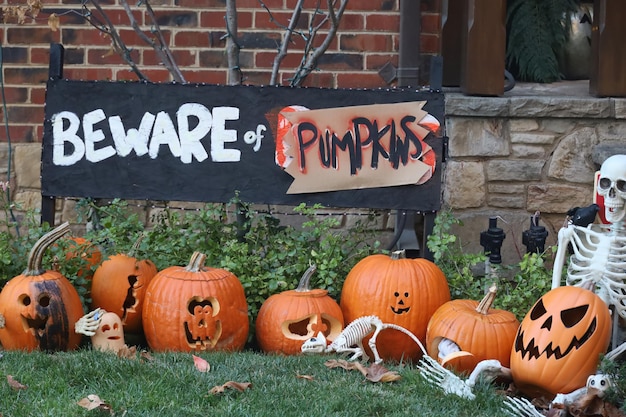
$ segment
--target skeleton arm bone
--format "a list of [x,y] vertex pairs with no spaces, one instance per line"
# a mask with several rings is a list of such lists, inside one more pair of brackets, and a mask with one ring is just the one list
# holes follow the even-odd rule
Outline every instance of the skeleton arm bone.
[[574,233],[574,225],[567,225],[558,232],[558,245],[553,266],[552,283],[552,289],[559,287],[561,283],[561,279],[566,258],[567,252],[567,247],[571,240],[572,236]]

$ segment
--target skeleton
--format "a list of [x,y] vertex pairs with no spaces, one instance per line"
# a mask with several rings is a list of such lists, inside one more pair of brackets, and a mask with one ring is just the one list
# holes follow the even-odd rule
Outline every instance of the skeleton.
[[626,217],[626,155],[615,155],[610,157],[602,164],[598,184],[598,194],[604,197],[605,217],[610,224],[605,225],[591,224],[585,227],[575,225],[570,222],[558,232],[558,248],[554,263],[552,282],[552,289],[560,286],[568,245],[572,248],[573,254],[570,258],[565,281],[566,285],[585,287],[597,293],[599,297],[615,310],[614,319],[613,348],[617,346],[616,331],[619,317],[626,319],[626,227],[625,223]]
[[[479,362],[468,378],[464,380],[444,367],[431,357],[424,355],[418,365],[420,376],[430,383],[438,386],[447,394],[454,394],[463,398],[470,399],[475,399],[472,389],[478,380],[491,381],[498,377],[511,378],[510,369],[501,366],[500,362],[496,360],[486,360]],[[557,394],[552,402],[550,407],[562,408],[563,405],[568,405],[577,401],[585,395],[592,392],[602,399],[606,392],[613,383],[607,375],[597,374],[588,377],[586,386],[567,394]],[[511,417],[544,417],[526,398],[506,397],[504,401],[502,410]],[[626,352],[626,342],[605,355],[606,360],[615,361]]]
[[345,353],[353,353],[349,360],[352,361],[361,358],[365,362],[369,360],[369,356],[365,352],[363,346],[363,339],[368,335],[372,334],[368,344],[374,355],[375,363],[378,364],[383,361],[378,352],[376,346],[376,340],[379,333],[385,329],[395,329],[409,336],[420,348],[425,356],[427,354],[425,348],[418,338],[405,328],[391,323],[383,323],[379,317],[375,316],[363,316],[352,321],[338,336],[332,343],[328,344],[325,337],[321,331],[317,336],[306,340],[301,347],[301,351],[306,354],[317,354],[334,352],[342,354]]

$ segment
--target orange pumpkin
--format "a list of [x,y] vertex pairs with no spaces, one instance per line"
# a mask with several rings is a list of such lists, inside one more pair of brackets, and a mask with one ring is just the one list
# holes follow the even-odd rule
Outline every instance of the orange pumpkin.
[[99,265],[102,259],[102,254],[99,248],[91,242],[82,237],[68,237],[67,251],[65,255],[65,259],[68,260],[72,258],[80,257],[85,266],[77,271],[77,275],[86,279],[89,280],[93,277],[93,269]]
[[67,222],[40,237],[29,254],[27,268],[22,274],[11,279],[2,290],[0,294],[0,322],[4,322],[0,329],[0,342],[6,350],[25,350],[30,351],[38,349],[49,351],[60,351],[76,349],[81,340],[81,335],[74,332],[74,325],[84,313],[80,298],[75,288],[62,274],[54,270],[44,270],[41,265],[44,252],[52,243],[70,230]]
[[[510,352],[520,323],[512,312],[491,308],[498,289],[494,283],[480,303],[474,300],[456,299],[443,304],[433,315],[428,325],[426,337],[426,344],[429,355],[435,358],[439,357],[442,364],[461,373],[470,373],[479,361],[490,359],[496,359],[505,367],[509,367],[510,361]],[[452,354],[442,356],[439,350],[440,343],[446,340],[452,342],[460,349],[460,355]]]
[[510,366],[514,382],[518,389],[529,396],[545,396],[552,397],[559,393],[568,393],[585,386],[588,377],[596,372],[601,354],[605,353],[610,341],[611,329],[611,317],[607,305],[593,292],[579,287],[565,286],[553,289],[542,296],[522,320],[511,353]]
[[[370,255],[358,262],[349,273],[342,288],[340,303],[345,322],[349,323],[362,316],[376,315],[384,322],[398,325],[408,330],[421,340],[425,340],[427,325],[432,315],[441,305],[450,300],[450,292],[446,278],[442,271],[432,262],[423,258],[407,259],[404,251],[396,251],[389,256],[381,254]],[[377,348],[383,360],[418,360],[423,352],[410,337],[396,330],[386,329],[381,332],[377,339]]]
[[257,340],[261,349],[265,352],[282,353],[288,355],[300,354],[302,342],[316,335],[321,331],[331,342],[342,331],[344,323],[341,308],[334,299],[329,296],[327,291],[322,289],[309,289],[310,278],[315,273],[315,266],[310,266],[303,275],[297,288],[272,295],[263,303],[258,313],[255,327]]
[[97,268],[93,276],[91,289],[92,303],[92,308],[101,308],[109,312],[115,313],[121,318],[125,333],[140,333],[142,329],[142,310],[145,293],[149,283],[158,271],[154,263],[149,260],[139,260],[133,256],[143,238],[139,238],[128,254],[120,254],[112,255]]
[[156,274],[148,286],[144,299],[143,314],[143,326],[146,340],[151,348],[156,351],[176,351],[239,350],[243,348],[247,339],[249,327],[248,308],[243,286],[235,275],[223,269],[206,267],[204,263],[207,256],[199,252],[194,252],[187,267],[173,266],[164,269]]

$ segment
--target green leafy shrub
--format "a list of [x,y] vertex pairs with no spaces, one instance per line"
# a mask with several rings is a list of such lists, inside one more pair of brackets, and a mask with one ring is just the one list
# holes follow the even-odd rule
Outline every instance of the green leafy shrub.
[[374,214],[364,217],[348,230],[338,229],[339,221],[334,215],[318,215],[322,207],[317,205],[310,207],[302,204],[294,208],[295,214],[306,218],[301,227],[283,226],[277,218],[268,213],[257,213],[236,197],[229,204],[207,204],[201,210],[183,212],[166,208],[152,218],[152,226],[145,229],[139,219],[130,214],[128,204],[117,199],[111,204],[101,207],[91,201],[81,204],[84,218],[89,218],[96,226],[84,236],[88,239],[102,246],[104,259],[110,254],[127,251],[141,234],[145,235],[136,256],[152,260],[160,270],[173,265],[186,265],[193,251],[200,251],[207,256],[206,265],[229,270],[239,278],[246,292],[252,325],[263,302],[272,294],[296,288],[301,276],[311,263],[317,264],[317,272],[311,281],[312,288],[325,288],[333,298],[338,299],[345,278],[352,267],[362,258],[380,249],[373,228]]

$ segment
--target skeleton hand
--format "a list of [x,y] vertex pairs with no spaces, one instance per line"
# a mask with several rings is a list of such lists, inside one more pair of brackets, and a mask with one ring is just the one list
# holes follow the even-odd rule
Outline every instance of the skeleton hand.
[[529,401],[524,398],[520,398],[510,397],[507,396],[504,401],[503,411],[512,417],[543,417],[545,416],[537,411],[537,410]]
[[472,392],[470,387],[459,377],[439,364],[436,360],[427,355],[424,355],[418,365],[418,369],[421,371],[420,375],[428,382],[439,386],[447,394],[451,393],[467,399],[473,400],[475,396]]
[[98,308],[80,318],[75,324],[75,332],[81,334],[88,336],[93,336],[100,325],[101,319],[102,321],[102,316],[105,311],[100,308]]

